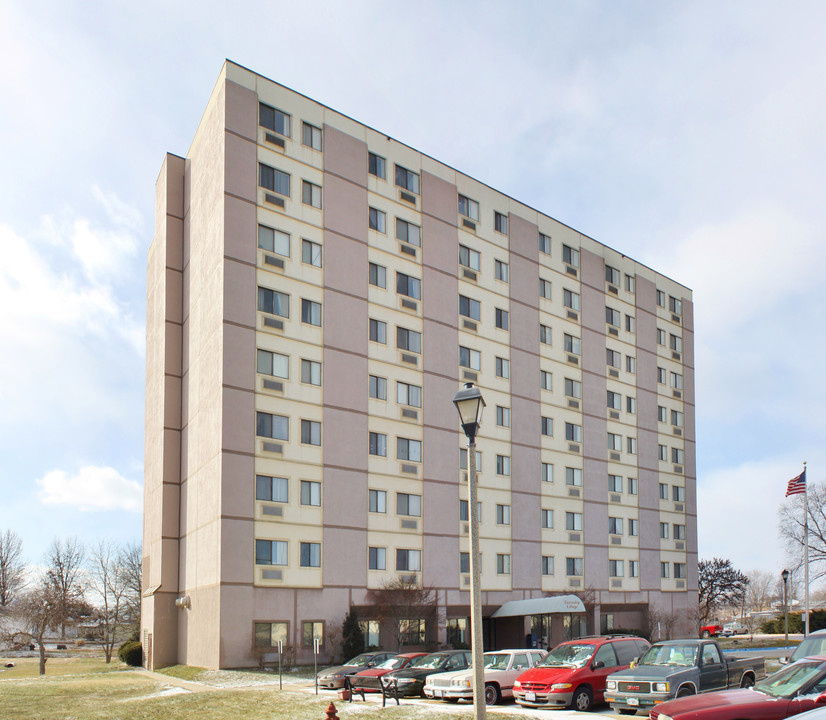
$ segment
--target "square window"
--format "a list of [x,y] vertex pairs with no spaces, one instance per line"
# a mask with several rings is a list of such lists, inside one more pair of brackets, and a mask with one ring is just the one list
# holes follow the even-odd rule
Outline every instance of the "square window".
[[479,203],[463,195],[459,194],[458,197],[458,213],[474,221],[479,221]]
[[322,150],[322,133],[321,129],[303,121],[302,126],[302,144],[315,150],[320,151]]
[[301,505],[317,506],[321,505],[321,482],[302,480],[300,486],[300,501]]
[[582,485],[582,470],[577,468],[566,467],[566,485],[570,486],[581,487]]
[[264,350],[257,349],[257,372],[259,373],[281,378],[288,379],[289,375],[289,356]]
[[571,531],[582,531],[582,514],[574,512],[566,512],[566,530]]
[[256,499],[264,501],[273,502],[285,503],[289,502],[289,482],[287,478],[258,475],[256,477]]
[[421,280],[397,271],[396,276],[396,290],[397,294],[403,295],[417,300],[421,300]]
[[397,326],[397,349],[406,350],[414,353],[421,354],[422,348],[421,333],[401,327]]
[[421,551],[417,550],[397,549],[396,554],[396,570],[406,572],[421,572]]
[[414,462],[421,462],[422,458],[422,445],[421,441],[399,437],[397,440],[397,459]]
[[569,353],[577,355],[581,355],[581,349],[580,338],[575,337],[568,334],[564,334],[564,350]]
[[370,375],[369,378],[369,396],[376,399],[385,400],[387,399],[387,379],[378,376]]
[[255,546],[256,558],[255,563],[261,565],[273,565],[286,566],[288,563],[288,543],[283,541],[255,540]]
[[256,412],[256,436],[286,441],[289,440],[289,418],[283,416],[261,412]]
[[481,319],[481,309],[480,302],[463,295],[459,295],[459,314],[473,320],[480,321]]
[[461,346],[459,346],[459,366],[478,371],[481,369],[481,355],[479,351]]
[[581,307],[581,300],[579,294],[567,289],[563,289],[563,305],[568,308],[575,311],[580,311]]
[[580,251],[563,244],[563,262],[574,268],[578,268],[580,264]]
[[569,576],[578,577],[583,575],[583,558],[566,558],[566,575]]
[[320,303],[305,299],[301,299],[301,306],[302,316],[301,314],[302,323],[309,324],[316,326],[321,326],[322,322],[321,313],[322,308]]
[[617,269],[607,265],[605,267],[605,281],[613,285],[619,285],[620,278],[620,274]]
[[415,194],[419,194],[419,175],[416,173],[397,164],[395,166],[395,184],[401,188]]
[[306,444],[320,446],[321,444],[321,423],[316,421],[305,420],[301,419],[301,443]]
[[369,512],[380,513],[386,513],[386,491],[369,489]]
[[623,477],[618,475],[608,474],[608,486],[609,492],[618,493],[623,493]]
[[301,382],[307,384],[321,386],[321,363],[309,360],[303,359],[301,361]]
[[386,434],[374,432],[369,432],[369,454],[371,455],[383,457],[387,457],[387,438]]
[[322,206],[322,191],[321,187],[306,180],[302,180],[302,203],[320,209]]
[[497,554],[496,559],[497,575],[506,575],[510,574],[511,570],[511,558],[510,554]]
[[310,241],[306,239],[302,239],[302,263],[317,267],[322,267],[322,248],[320,244]]
[[459,247],[459,264],[473,271],[479,272],[480,268],[480,255],[478,252],[460,244]]
[[290,310],[290,299],[289,295],[259,286],[258,289],[258,310],[270,314],[288,318]]
[[418,225],[396,218],[396,238],[401,241],[413,245],[417,247],[421,247],[421,229]]
[[369,265],[369,284],[382,288],[386,288],[386,267],[370,262]]
[[401,405],[405,405],[418,408],[422,408],[422,387],[402,382],[397,382],[397,402]]
[[397,515],[421,517],[421,496],[404,493],[397,493]]

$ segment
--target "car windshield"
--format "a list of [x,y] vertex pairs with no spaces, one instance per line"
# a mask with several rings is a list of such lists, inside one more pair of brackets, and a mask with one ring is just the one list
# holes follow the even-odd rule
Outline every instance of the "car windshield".
[[442,667],[447,662],[450,657],[449,655],[436,654],[432,654],[417,659],[418,661],[414,661],[410,666],[414,666],[420,668],[437,669]]
[[696,645],[654,645],[643,655],[638,664],[641,665],[661,665],[694,666],[698,648]]
[[804,639],[791,655],[790,662],[792,662],[802,658],[819,655],[826,655],[826,633],[821,634],[814,634]]
[[824,675],[824,671],[820,667],[821,663],[805,663],[788,666],[758,682],[753,689],[774,697],[790,697],[796,694],[800,689],[809,684],[814,680]]
[[581,667],[585,665],[593,654],[596,646],[592,644],[580,643],[569,643],[560,645],[553,649],[537,666],[553,667]]
[[350,666],[365,666],[372,660],[374,656],[369,654],[364,654],[357,656],[344,664]]
[[510,658],[509,654],[498,653],[493,654],[485,654],[484,659],[484,669],[501,670],[506,670],[508,666]]
[[404,667],[409,658],[404,657],[400,656],[396,656],[388,659],[376,667],[380,669],[398,669]]

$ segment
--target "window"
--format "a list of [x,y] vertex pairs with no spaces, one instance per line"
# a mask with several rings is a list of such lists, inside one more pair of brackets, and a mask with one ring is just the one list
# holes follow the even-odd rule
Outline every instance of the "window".
[[396,217],[396,238],[401,241],[421,248],[421,227]]
[[682,486],[672,486],[672,498],[674,502],[685,502],[685,488]]
[[264,312],[282,317],[289,318],[289,295],[258,286],[258,310]]
[[609,577],[624,577],[624,562],[621,560],[609,560]]
[[639,577],[639,561],[631,560],[629,562],[629,574],[628,576],[632,578]]
[[609,492],[618,493],[622,493],[623,489],[623,477],[618,475],[608,474],[608,488]]
[[369,454],[382,457],[387,457],[387,438],[386,434],[374,432],[369,432]]
[[618,270],[610,266],[606,265],[605,268],[605,281],[613,285],[619,285],[620,279],[620,274]]
[[668,500],[668,485],[664,483],[659,483],[659,500]]
[[620,327],[620,321],[621,315],[619,311],[607,306],[605,307],[606,314],[606,322],[611,325],[616,327]]
[[380,513],[386,513],[386,498],[387,494],[386,491],[369,489],[369,512]]
[[[460,508],[459,517],[460,521],[464,522],[468,521],[468,500],[460,500]],[[482,503],[477,501],[477,519],[480,523],[482,520]]]
[[501,213],[494,211],[494,227],[495,231],[505,234],[509,233],[508,232],[508,217]]
[[302,203],[320,209],[322,206],[322,191],[321,187],[306,180],[302,180]]
[[682,352],[682,338],[679,336],[670,333],[670,347],[672,351],[678,352]]
[[421,299],[421,281],[417,278],[405,274],[397,271],[396,276],[396,289],[397,293],[403,295],[416,299]]
[[386,549],[382,547],[368,547],[368,568],[371,570],[386,570]]
[[552,344],[552,331],[551,327],[544,325],[540,325],[540,343],[550,345]]
[[658,406],[658,422],[667,422],[667,409],[663,406]]
[[609,390],[607,393],[607,407],[613,409],[620,410],[622,406],[622,396],[618,393]]
[[495,357],[495,376],[507,379],[510,377],[509,368],[509,360],[501,357]]
[[681,524],[673,524],[672,528],[673,530],[673,538],[676,540],[686,540],[686,526]]
[[280,640],[282,647],[287,645],[288,641],[288,622],[275,622],[273,623],[254,623],[254,630],[255,637],[254,642],[256,647],[265,648],[278,648]]
[[256,477],[256,499],[264,501],[285,503],[289,502],[289,483],[287,478],[258,475]]
[[288,563],[288,543],[285,541],[255,540],[256,564],[265,565],[275,565],[286,566]]
[[477,371],[481,369],[481,357],[480,352],[463,346],[459,346],[459,365],[462,367],[466,367]]
[[371,152],[368,155],[368,173],[379,178],[386,179],[386,159]]
[[387,326],[385,322],[370,318],[369,321],[369,340],[380,343],[385,344],[387,343]]
[[657,382],[660,384],[666,384],[666,377],[667,377],[665,368],[659,367],[657,369]]
[[386,268],[371,262],[369,264],[369,284],[386,289]]
[[661,578],[664,579],[669,579],[669,562],[660,562]]
[[686,579],[687,575],[686,567],[687,567],[685,563],[678,563],[673,563],[674,579]]
[[302,480],[300,486],[300,501],[301,505],[317,506],[321,505],[321,482]]
[[666,330],[659,328],[657,328],[657,344],[665,347],[666,341]]
[[382,211],[376,208],[370,207],[368,212],[369,228],[383,234],[386,234],[386,214]]
[[552,576],[554,573],[554,556],[542,556],[541,561],[541,574],[543,575]]
[[421,645],[426,643],[426,623],[425,619],[407,619],[399,621],[399,636],[401,645]]
[[511,509],[509,505],[497,504],[496,507],[496,525],[510,525]]
[[680,465],[684,464],[684,453],[683,449],[677,448],[672,448],[672,463],[678,464]]
[[[460,452],[459,463],[461,470],[468,470],[468,464],[467,449],[463,448],[460,448]],[[476,466],[477,472],[481,472],[482,466],[482,452],[477,450],[475,454],[476,458]]]
[[321,363],[305,359],[301,359],[301,382],[306,384],[317,385],[321,385]]
[[322,267],[322,249],[321,245],[306,239],[302,239],[302,263],[318,267]]
[[583,576],[583,558],[572,558],[566,558],[566,576]]
[[554,525],[553,520],[553,509],[541,509],[541,527],[544,529],[552,529]]
[[626,448],[628,453],[633,455],[637,454],[637,439],[633,437],[626,437]]
[[291,116],[273,107],[259,103],[259,125],[276,133],[290,138],[291,130]]
[[544,436],[553,437],[553,419],[549,417],[543,416],[541,418],[541,434]]
[[495,310],[495,324],[498,329],[508,330],[509,324],[509,312],[503,309],[497,308]]
[[669,309],[673,314],[677,315],[681,315],[682,309],[682,305],[681,300],[676,298],[672,296],[669,296]]
[[638,495],[638,482],[637,478],[633,478],[629,477],[628,480],[628,493],[631,495]]
[[421,496],[404,493],[397,493],[397,506],[396,511],[397,515],[411,516],[416,517],[421,517]]
[[608,533],[614,535],[623,535],[623,519],[618,517],[608,517]]
[[478,252],[460,244],[459,247],[459,264],[470,269],[478,272],[480,269],[480,255]]
[[460,552],[460,573],[466,574],[470,572],[470,565],[469,558],[470,556],[468,552]]
[[261,412],[257,412],[257,425],[256,432],[257,436],[287,441],[289,438],[289,418],[282,416]]
[[496,422],[497,426],[502,427],[510,427],[510,409],[506,407],[502,406],[496,406]]
[[661,461],[667,461],[667,445],[659,444],[658,447],[658,459]]
[[397,382],[397,400],[398,404],[421,408],[422,406],[422,387],[401,382]]
[[580,295],[567,289],[563,289],[563,305],[573,310],[579,311],[581,307]]
[[503,455],[496,455],[496,474],[502,476],[510,476],[510,457]]
[[582,514],[574,512],[566,512],[566,530],[571,531],[582,531]]
[[511,556],[508,554],[496,554],[496,571],[498,575],[508,575],[511,571]]
[[415,462],[421,462],[422,458],[422,441],[398,437],[397,440],[397,459]]
[[628,521],[628,536],[639,536],[639,521],[631,517]]
[[399,187],[412,193],[419,194],[419,175],[397,164],[395,166],[395,184]]
[[669,524],[666,522],[660,522],[660,539],[669,539]]
[[636,398],[629,396],[626,399],[626,411],[630,414],[636,414]]
[[659,307],[665,307],[665,299],[666,297],[664,291],[658,290],[656,292],[656,302]]
[[575,424],[566,422],[565,425],[566,436],[566,440],[573,442],[582,443],[582,426]]
[[682,390],[683,386],[683,375],[672,371],[670,374],[670,386],[674,389]]
[[370,375],[369,378],[369,397],[384,400],[387,400],[387,379],[378,376]]
[[285,379],[289,377],[289,357],[278,353],[257,349],[257,372]]
[[540,370],[540,385],[541,389],[548,390],[552,390],[552,373],[548,371]]
[[466,196],[459,194],[458,197],[458,213],[474,221],[479,221],[479,204],[475,201],[466,197]]
[[679,427],[683,427],[684,423],[684,414],[681,412],[672,409],[671,414],[671,422],[673,426]]
[[617,351],[609,349],[606,349],[606,362],[608,366],[619,369],[621,365],[621,354]]
[[630,293],[635,293],[635,276],[630,275],[625,273],[625,290]]
[[609,450],[617,451],[618,452],[622,450],[622,436],[618,434],[608,432],[607,435],[607,445]]
[[541,481],[546,482],[554,482],[554,467],[552,463],[541,462]]
[[286,257],[290,257],[290,235],[284,232],[262,225],[258,225],[258,247],[263,250],[281,255]]
[[574,249],[567,245],[563,244],[562,248],[563,254],[563,262],[573,267],[578,268],[580,264],[580,254],[579,250]]
[[321,547],[320,543],[308,542],[300,542],[300,567],[321,567]]
[[481,317],[480,302],[476,300],[467,297],[463,295],[459,295],[459,314],[477,321],[480,321]]
[[[469,622],[467,618],[447,618],[447,643],[455,647],[470,647],[469,634]],[[469,559],[468,562],[468,570],[465,572],[469,572]]]
[[422,354],[421,333],[397,326],[397,348],[402,350]]
[[565,351],[577,355],[581,355],[580,344],[580,338],[575,337],[568,334],[564,334],[564,347]]
[[322,133],[321,129],[303,121],[302,126],[302,144],[315,150],[322,151]]
[[634,316],[626,315],[625,318],[625,330],[634,334],[635,330],[635,320]]
[[316,421],[305,420],[301,419],[301,443],[306,444],[320,446],[321,444],[321,423]]
[[539,252],[541,253],[551,255],[551,241],[550,237],[540,232],[538,237],[539,245]]
[[397,549],[396,554],[396,570],[406,572],[417,572],[421,571],[421,551],[417,550],[401,549]]
[[635,357],[631,356],[626,356],[626,371],[630,373],[636,373],[636,366]]
[[566,467],[566,485],[571,486],[582,487],[582,469],[576,468]]
[[551,300],[551,282],[544,279],[539,279],[539,293],[540,297],[546,299]]
[[321,326],[322,321],[321,316],[321,303],[316,302],[305,299],[301,299],[301,318],[303,323],[317,326]]
[[508,263],[498,260],[494,260],[494,272],[495,279],[505,282],[509,282],[509,268]]

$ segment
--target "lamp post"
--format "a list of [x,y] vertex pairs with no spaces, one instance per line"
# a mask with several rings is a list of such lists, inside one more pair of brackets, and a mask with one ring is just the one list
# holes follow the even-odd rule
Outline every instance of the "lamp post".
[[473,662],[473,695],[475,720],[486,720],[486,712],[483,659],[481,592],[481,569],[479,565],[479,531],[478,524],[475,438],[481,423],[481,418],[485,403],[480,390],[471,383],[467,383],[454,397],[453,401],[459,413],[462,428],[468,438],[468,490],[469,526],[469,552],[471,583],[470,590],[471,620],[471,643]]
[[783,596],[785,627],[785,640],[788,644],[788,603],[787,586],[789,574],[789,570],[784,569],[781,574],[783,582]]

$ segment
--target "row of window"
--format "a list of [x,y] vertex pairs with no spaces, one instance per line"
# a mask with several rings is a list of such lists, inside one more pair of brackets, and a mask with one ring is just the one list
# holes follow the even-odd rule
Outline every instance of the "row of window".
[[[259,162],[259,185],[269,191],[288,198],[291,198],[291,175],[281,170]],[[322,187],[302,178],[302,203],[318,209],[322,209]]]
[[[291,115],[264,103],[259,103],[259,125],[272,132],[287,138],[291,138],[292,122]],[[314,150],[322,151],[322,132],[320,128],[303,121],[302,126],[302,144]]]
[[[256,415],[256,435],[265,438],[286,441],[290,440],[290,419],[286,416],[258,411]],[[321,446],[321,422],[301,419],[300,423],[301,435],[301,444]]]
[[[289,542],[280,540],[255,540],[255,564],[260,565],[285,566],[289,565]],[[299,567],[321,567],[321,544],[316,542],[299,542]]]
[[[291,236],[283,231],[263,225],[258,225],[258,247],[263,250],[286,257],[291,257]],[[302,237],[301,242],[302,263],[316,267],[322,267],[322,245]]]
[[[257,307],[259,311],[272,315],[286,318],[290,318],[290,295],[264,287],[259,286]],[[322,304],[302,297],[301,302],[301,319],[302,323],[318,326],[322,324]]]

